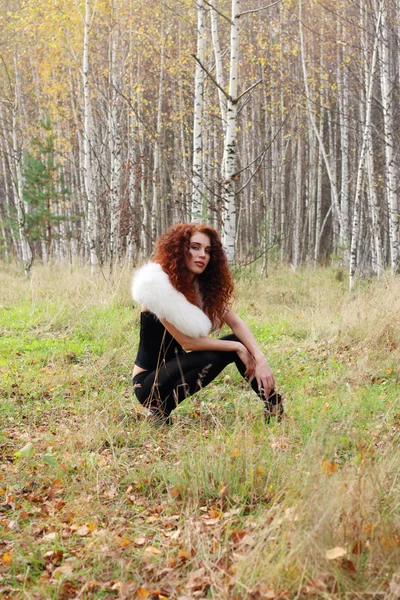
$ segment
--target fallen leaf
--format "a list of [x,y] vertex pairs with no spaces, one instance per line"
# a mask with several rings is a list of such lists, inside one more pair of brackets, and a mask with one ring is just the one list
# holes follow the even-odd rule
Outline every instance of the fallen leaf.
[[239,448],[233,448],[231,451],[231,455],[233,458],[238,457],[241,455],[241,452]]
[[322,471],[327,475],[331,475],[335,473],[338,469],[338,464],[335,462],[330,462],[326,459],[324,459],[322,465]]
[[147,589],[142,587],[137,590],[137,599],[140,600],[144,600],[150,597],[150,591]]
[[135,545],[136,546],[144,546],[146,542],[146,538],[144,537],[138,537],[134,539],[133,542]]
[[342,562],[341,566],[342,568],[351,572],[356,572],[356,568],[354,562],[348,559],[344,559]]
[[4,564],[8,565],[12,563],[12,552],[5,552],[1,557],[1,562]]
[[153,516],[155,515],[148,517],[147,519],[147,523],[152,524],[157,522],[158,520],[159,522],[159,516]]
[[231,537],[232,542],[235,544],[239,543],[247,534],[248,533],[244,530],[236,530],[232,532],[230,537]]
[[357,540],[353,547],[352,552],[353,554],[357,555],[361,554],[363,550],[363,546],[361,540]]
[[33,456],[34,452],[34,447],[32,442],[28,442],[24,447],[14,453],[14,457],[19,458],[29,458]]
[[52,578],[57,579],[58,579],[63,575],[69,575],[71,574],[73,570],[71,565],[67,564],[65,564],[55,569],[52,575]]
[[190,553],[186,550],[183,548],[181,548],[178,553],[177,557],[178,559],[189,560],[191,557]]
[[122,548],[129,546],[131,543],[131,539],[128,537],[123,537],[118,540],[119,546]]
[[149,546],[145,548],[144,552],[149,553],[147,554],[157,555],[161,554],[161,552],[158,548],[151,546]]
[[168,491],[171,496],[171,497],[176,498],[181,495],[178,487],[176,486],[172,486]]
[[330,560],[334,560],[342,557],[346,555],[348,553],[347,552],[344,548],[340,547],[334,547],[333,549],[327,550],[325,554],[327,559]]
[[90,534],[90,530],[87,525],[83,525],[79,527],[78,527],[76,531],[76,534],[81,537],[84,537]]

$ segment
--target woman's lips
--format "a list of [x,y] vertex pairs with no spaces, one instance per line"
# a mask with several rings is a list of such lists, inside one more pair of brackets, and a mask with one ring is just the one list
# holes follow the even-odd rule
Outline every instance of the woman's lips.
[[195,264],[200,267],[204,267],[204,263],[202,262],[195,261]]

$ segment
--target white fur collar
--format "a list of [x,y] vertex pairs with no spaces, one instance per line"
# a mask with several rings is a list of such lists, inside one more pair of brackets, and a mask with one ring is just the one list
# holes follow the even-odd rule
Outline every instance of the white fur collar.
[[160,319],[165,319],[173,325],[182,333],[192,338],[208,336],[212,327],[211,321],[201,309],[188,301],[184,295],[177,290],[171,283],[168,276],[159,264],[154,262],[149,262],[136,271],[132,283],[132,296],[135,301],[144,305]]

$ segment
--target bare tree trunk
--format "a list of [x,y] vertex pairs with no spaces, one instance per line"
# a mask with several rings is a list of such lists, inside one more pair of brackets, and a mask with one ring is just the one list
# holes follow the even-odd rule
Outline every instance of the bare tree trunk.
[[122,172],[121,157],[122,148],[120,135],[119,112],[119,95],[117,92],[117,69],[121,68],[117,66],[117,42],[118,34],[114,27],[111,33],[110,52],[111,56],[109,62],[110,67],[109,82],[109,116],[108,114],[109,128],[110,170],[110,187],[111,207],[110,230],[110,266],[111,270],[118,253],[119,241],[120,207],[121,172]]
[[87,202],[87,234],[89,247],[91,268],[93,271],[97,264],[96,241],[96,220],[97,214],[95,181],[93,165],[92,149],[91,147],[93,143],[91,117],[90,81],[89,72],[89,36],[91,23],[90,8],[90,0],[85,0],[84,34],[82,75],[83,81],[84,106],[83,123],[83,177]]
[[393,273],[400,273],[400,231],[399,227],[400,215],[400,208],[398,200],[396,175],[396,171],[394,145],[394,90],[397,88],[392,80],[390,66],[390,50],[388,16],[386,1],[381,1],[379,4],[379,11],[381,15],[380,44],[379,43],[380,63],[380,71],[381,91],[383,115],[385,137],[384,142],[386,174],[385,182],[386,186],[386,196],[389,214],[389,232],[391,263],[391,268]]
[[193,151],[192,174],[192,201],[191,214],[193,220],[201,220],[202,214],[203,182],[202,169],[203,147],[203,130],[202,132],[203,120],[204,84],[204,71],[201,65],[204,65],[205,45],[205,7],[204,0],[198,0],[197,5],[197,58],[200,63],[196,62],[195,80],[194,89],[194,112],[193,135]]
[[223,180],[224,200],[223,240],[227,256],[229,262],[233,262],[235,257],[236,213],[235,190],[235,183],[233,176],[235,172],[237,151],[236,144],[237,112],[237,85],[239,57],[239,29],[240,7],[240,0],[232,0],[231,34],[230,39],[230,58],[229,99],[227,102],[227,125],[225,141],[223,164],[224,182]]
[[375,35],[370,71],[368,79],[368,86],[366,92],[365,118],[362,141],[357,172],[357,179],[353,215],[352,233],[350,253],[349,286],[351,291],[353,288],[357,265],[360,222],[362,187],[368,138],[368,132],[371,122],[372,96],[374,74],[376,65],[379,36],[378,34],[382,15],[382,1],[380,4]]
[[12,153],[11,153],[14,169],[12,180],[14,197],[17,210],[18,228],[21,250],[21,257],[25,273],[29,277],[33,258],[26,231],[25,220],[26,208],[23,197],[23,155],[22,148],[18,140],[18,118],[21,105],[21,94],[18,63],[18,58],[15,52],[14,57],[15,78],[14,95],[14,100],[12,108]]

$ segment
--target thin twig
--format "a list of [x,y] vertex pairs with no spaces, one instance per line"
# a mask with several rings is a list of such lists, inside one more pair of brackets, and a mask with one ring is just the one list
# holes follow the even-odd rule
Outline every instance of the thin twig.
[[239,266],[242,267],[248,266],[263,256],[267,253],[273,248],[281,242],[284,238],[276,238],[275,236],[275,240],[274,243],[260,254],[253,259],[248,262],[244,263],[239,263]]
[[245,15],[254,13],[271,8],[278,4],[282,2],[282,0],[277,0],[277,1],[269,5],[256,9],[249,10],[239,14],[238,17],[241,17]]
[[245,95],[262,82],[262,79],[260,79],[260,80],[253,84],[238,96],[233,102],[235,104]]
[[232,20],[227,16],[223,13],[218,10],[214,5],[206,0],[203,0],[205,4],[206,4],[212,8],[217,13],[222,17],[225,19],[232,25]]
[[213,76],[202,63],[195,54],[192,54],[192,56],[208,76],[218,88],[230,102],[234,103],[234,101],[230,95],[221,87]]

